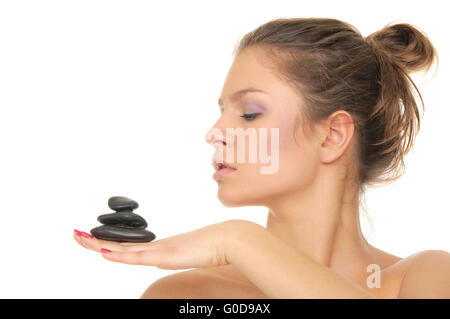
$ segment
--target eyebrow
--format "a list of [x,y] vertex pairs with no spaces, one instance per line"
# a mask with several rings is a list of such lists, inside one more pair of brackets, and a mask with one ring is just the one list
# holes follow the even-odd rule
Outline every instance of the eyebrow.
[[[230,99],[232,102],[236,101],[246,94],[252,92],[257,92],[264,93],[268,94],[268,93],[260,89],[250,87],[248,88],[242,89],[235,92],[231,95]],[[223,102],[219,97],[218,101],[218,105],[220,106],[223,106]]]

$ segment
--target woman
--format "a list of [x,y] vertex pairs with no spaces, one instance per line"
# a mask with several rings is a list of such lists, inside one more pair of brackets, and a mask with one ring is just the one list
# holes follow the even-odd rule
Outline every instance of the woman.
[[[389,25],[365,38],[353,26],[335,19],[309,18],[274,19],[244,36],[236,49],[234,61],[227,75],[219,103],[222,114],[207,136],[207,141],[217,148],[213,164],[218,171],[215,175],[219,200],[227,207],[252,205],[268,207],[267,227],[243,220],[230,220],[153,242],[136,244],[104,241],[93,238],[90,234],[76,231],[73,237],[84,247],[100,252],[104,258],[116,262],[154,266],[164,269],[192,269],[159,279],[144,292],[141,298],[450,298],[450,253],[439,250],[422,251],[403,259],[371,246],[362,235],[359,222],[359,208],[366,186],[397,180],[402,174],[404,155],[408,153],[420,126],[419,111],[415,101],[413,87],[420,94],[408,74],[430,68],[437,56],[435,49],[427,37],[415,27],[408,24]],[[235,160],[237,155],[226,156],[226,151],[238,151],[238,135],[226,134],[227,129],[238,129],[256,133],[271,152],[270,160],[277,158],[279,165],[270,173],[260,173],[267,163]],[[252,151],[248,143],[239,151],[247,159]]]

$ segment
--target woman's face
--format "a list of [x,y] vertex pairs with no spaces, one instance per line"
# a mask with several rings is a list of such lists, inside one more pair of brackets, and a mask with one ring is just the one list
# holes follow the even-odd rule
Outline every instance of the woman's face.
[[[251,47],[244,50],[236,57],[227,75],[219,101],[221,115],[207,135],[207,139],[216,149],[213,159],[221,158],[236,169],[232,172],[216,180],[218,184],[218,197],[222,204],[228,207],[239,206],[269,206],[271,202],[298,191],[307,186],[314,176],[318,162],[313,147],[313,141],[303,136],[303,130],[300,124],[296,126],[302,102],[298,92],[281,79],[275,75],[274,70],[260,48]],[[238,127],[243,131],[255,133],[256,141],[242,134],[245,138],[245,143],[238,142]],[[260,90],[264,92],[248,92],[232,97],[236,92],[250,88]],[[256,162],[251,162],[249,158],[250,153],[256,156]],[[227,136],[227,129],[234,129],[234,134]],[[232,152],[232,156],[226,154],[228,148]],[[257,113],[246,119],[242,117]],[[266,138],[262,135],[261,131],[266,132]],[[270,157],[262,157],[260,152]],[[223,136],[218,136],[218,131]],[[266,171],[263,175],[264,166]]]

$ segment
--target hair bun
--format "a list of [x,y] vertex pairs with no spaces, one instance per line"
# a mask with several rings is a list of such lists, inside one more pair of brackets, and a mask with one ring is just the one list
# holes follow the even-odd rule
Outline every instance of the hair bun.
[[366,38],[367,43],[376,49],[379,49],[390,56],[405,69],[406,73],[412,73],[423,70],[428,71],[432,65],[435,58],[438,59],[437,53],[431,42],[425,34],[416,27],[406,23],[396,24],[390,23],[380,30],[373,33]]

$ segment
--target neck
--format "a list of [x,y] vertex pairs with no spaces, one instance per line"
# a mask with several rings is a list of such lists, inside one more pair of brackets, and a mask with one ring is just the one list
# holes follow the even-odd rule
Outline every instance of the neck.
[[330,172],[322,172],[308,188],[295,193],[287,194],[270,201],[266,228],[273,234],[321,264],[331,267],[338,267],[348,265],[357,258],[366,259],[370,248],[361,231],[359,219],[359,198],[356,186],[350,186],[337,178],[337,174]]

